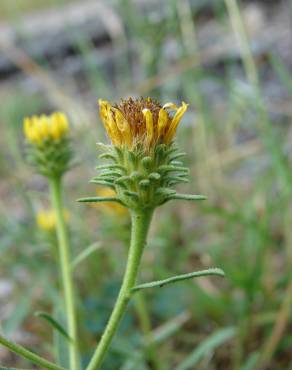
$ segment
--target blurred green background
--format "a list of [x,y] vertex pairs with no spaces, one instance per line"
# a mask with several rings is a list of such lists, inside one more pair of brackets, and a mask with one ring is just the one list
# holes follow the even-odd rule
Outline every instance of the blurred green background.
[[[104,365],[103,370],[220,370],[292,370],[292,269],[291,148],[292,40],[291,25],[292,1],[178,0],[114,0],[86,1],[1,0],[0,5],[0,255],[0,309],[1,331],[14,340],[52,359],[62,344],[47,322],[34,315],[37,310],[57,313],[61,305],[58,289],[55,255],[55,236],[38,229],[35,217],[39,209],[47,207],[49,202],[45,180],[34,174],[25,162],[22,123],[24,116],[63,109],[70,117],[77,165],[66,177],[66,207],[70,214],[69,224],[74,257],[93,244],[91,256],[76,265],[74,272],[78,297],[78,319],[82,337],[82,361],[86,364],[104,327],[116,297],[124,267],[129,230],[128,215],[111,208],[83,206],[75,202],[78,197],[95,195],[96,189],[87,182],[94,175],[98,152],[95,143],[107,140],[98,116],[97,99],[115,100],[127,96],[151,96],[163,102],[187,102],[191,105],[178,130],[178,143],[187,154],[186,161],[191,168],[190,183],[180,188],[187,192],[208,195],[208,200],[201,203],[169,203],[157,211],[142,266],[140,280],[144,282],[217,265],[226,272],[226,278],[204,278],[147,292],[130,306]],[[30,367],[27,363],[0,347],[0,365]]]

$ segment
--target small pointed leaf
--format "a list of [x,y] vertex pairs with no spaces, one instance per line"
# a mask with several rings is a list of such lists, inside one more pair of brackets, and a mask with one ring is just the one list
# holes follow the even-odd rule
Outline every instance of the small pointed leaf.
[[98,202],[115,202],[122,203],[118,198],[114,197],[86,197],[84,198],[80,198],[76,200],[79,202],[89,203]]
[[47,321],[50,325],[66,338],[67,340],[71,342],[72,340],[65,329],[49,314],[45,312],[41,311],[38,311],[33,314],[37,317],[40,317]]
[[201,200],[206,200],[207,198],[207,196],[202,195],[198,195],[180,194],[176,193],[176,194],[170,196],[169,199],[177,199],[194,201]]
[[225,274],[223,270],[218,268],[212,268],[204,270],[189,273],[180,275],[173,276],[169,278],[162,280],[155,281],[138,285],[132,288],[131,290],[133,293],[143,289],[153,288],[158,287],[162,287],[165,285],[173,283],[180,281],[187,280],[193,278],[206,276],[215,275],[223,277],[225,276]]

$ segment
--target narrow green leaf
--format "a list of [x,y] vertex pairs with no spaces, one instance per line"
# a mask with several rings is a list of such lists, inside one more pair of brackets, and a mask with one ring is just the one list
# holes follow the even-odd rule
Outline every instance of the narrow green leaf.
[[10,351],[15,353],[22,357],[27,359],[33,363],[39,365],[41,369],[56,370],[65,370],[65,368],[59,366],[41,357],[36,354],[17,344],[0,335],[0,344],[4,346],[10,350]]
[[121,203],[121,202],[118,198],[114,197],[86,197],[84,198],[80,198],[76,200],[79,202],[91,203],[94,202],[116,202]]
[[114,161],[115,162],[116,162],[116,158],[113,154],[109,153],[101,153],[103,154],[99,155],[99,158],[102,159],[109,159]]
[[71,264],[71,268],[73,269],[87,258],[94,252],[101,248],[102,246],[100,242],[99,242],[91,244],[87,247],[73,260]]
[[97,179],[95,180],[93,179],[89,181],[89,183],[93,183],[98,185],[105,186],[112,188],[114,188],[114,186],[112,182],[103,180],[97,180]]
[[123,176],[122,176],[115,180],[115,183],[118,184],[131,182],[134,180],[130,177],[132,176],[125,175]]
[[196,201],[199,200],[206,200],[207,198],[207,196],[202,195],[198,195],[180,194],[176,193],[176,194],[170,196],[169,199],[176,199]]
[[119,169],[125,171],[125,168],[123,166],[116,164],[106,164],[104,165],[100,165],[96,167],[96,170],[102,170],[115,169]]
[[176,166],[170,165],[161,165],[160,167],[159,165],[158,171],[167,172],[182,172],[187,173],[189,172],[189,168],[187,167]]
[[[69,369],[70,367],[70,362],[68,348],[68,343],[67,338],[62,335],[59,331],[55,330],[53,332],[53,338],[54,354],[56,361],[58,365],[64,367],[65,369]],[[66,325],[66,316],[64,312],[64,308],[62,304],[63,303],[59,301],[55,306],[53,311],[53,315],[60,324],[65,327]]]
[[162,280],[155,281],[138,285],[132,288],[131,290],[133,293],[143,289],[145,289],[157,287],[162,287],[165,285],[173,283],[180,281],[187,280],[193,278],[206,276],[213,275],[224,277],[225,275],[224,271],[218,268],[210,268],[210,269],[198,271],[180,275],[175,276]]
[[205,340],[200,344],[198,345],[196,349],[181,362],[174,370],[189,370],[194,369],[198,362],[202,360],[206,354],[208,354],[213,351],[223,343],[229,340],[235,336],[237,331],[236,327],[226,327],[228,328],[221,329],[212,334]]
[[184,152],[180,152],[182,153],[177,153],[173,155],[169,158],[170,161],[174,161],[175,160],[186,156],[187,154]]
[[155,193],[159,195],[172,196],[176,194],[176,191],[173,189],[165,187],[160,187],[156,189]]
[[49,314],[45,312],[39,311],[38,311],[33,314],[37,317],[40,317],[47,321],[50,325],[66,338],[67,340],[72,341],[72,340],[65,329]]

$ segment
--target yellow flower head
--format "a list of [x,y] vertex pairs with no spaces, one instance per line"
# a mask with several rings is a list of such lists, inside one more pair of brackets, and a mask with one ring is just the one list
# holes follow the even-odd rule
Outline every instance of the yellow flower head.
[[[56,227],[56,214],[54,210],[53,209],[45,210],[43,209],[38,212],[36,216],[36,221],[39,228],[45,231],[51,231],[55,229]],[[69,214],[67,210],[63,210],[64,217],[66,222],[69,220]]]
[[[158,144],[162,143],[169,144],[173,139],[178,125],[188,106],[185,102],[179,107],[172,103],[167,103],[162,106],[157,102],[150,98],[142,98],[136,99],[130,98],[126,100],[122,100],[119,104],[112,105],[108,102],[104,100],[99,99],[100,115],[108,135],[115,146],[121,147],[125,146],[129,149],[140,146],[146,151]],[[175,112],[173,116],[169,113],[171,110]]]
[[58,141],[62,138],[67,134],[69,129],[69,125],[68,120],[65,114],[61,112],[56,112],[48,116],[46,115],[37,116],[33,116],[30,118],[24,118],[24,132],[27,139],[32,143],[37,145],[41,144],[48,139],[54,141]]

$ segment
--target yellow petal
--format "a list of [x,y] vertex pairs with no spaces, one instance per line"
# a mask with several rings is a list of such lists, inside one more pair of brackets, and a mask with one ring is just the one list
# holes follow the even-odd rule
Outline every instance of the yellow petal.
[[184,102],[182,102],[182,106],[181,107],[177,109],[177,111],[172,120],[169,128],[165,136],[165,142],[168,143],[172,140],[176,132],[177,127],[182,117],[186,111],[189,105]]
[[128,147],[131,147],[132,143],[132,139],[131,130],[130,126],[128,122],[124,117],[120,110],[115,108],[112,108],[114,112],[115,116],[115,121],[119,130],[121,133],[123,137],[123,139],[125,143]]
[[37,126],[38,124],[38,129],[43,139],[47,138],[49,135],[49,120],[47,116],[46,115],[42,115],[38,120]]
[[108,117],[108,112],[111,107],[111,105],[107,101],[100,99],[98,101],[99,106],[100,110],[99,108],[100,117],[105,126],[106,125],[107,115]]
[[61,128],[59,125],[58,120],[58,116],[57,118],[54,114],[49,117],[50,119],[49,129],[50,135],[54,140],[59,140],[62,134]]
[[65,114],[61,112],[56,112],[52,114],[53,118],[54,118],[59,130],[61,135],[63,135],[68,132],[69,128],[69,125],[68,120]]
[[112,111],[110,110],[108,113],[108,124],[110,128],[111,134],[111,136],[110,137],[114,145],[121,146],[123,145],[123,139],[116,122],[114,118],[114,115]]
[[171,102],[169,102],[163,105],[163,109],[171,109],[176,110],[178,109],[177,105]]
[[114,145],[121,146],[123,141],[115,120],[113,115],[112,108],[112,107],[107,101],[99,99],[98,101],[100,108],[100,117],[111,140]]
[[166,127],[169,120],[169,118],[168,114],[164,108],[161,108],[159,112],[158,119],[158,132],[157,134],[159,139],[163,133]]
[[110,136],[111,132],[110,131],[110,127],[108,121],[108,113],[110,109],[111,106],[110,105],[107,101],[100,99],[98,101],[99,106],[100,110],[99,108],[100,117],[109,136]]
[[34,116],[31,118],[32,122],[32,130],[31,128],[32,141],[37,143],[39,144],[41,143],[43,139],[42,132],[40,124],[40,120],[38,116]]
[[154,137],[153,117],[152,112],[148,109],[143,109],[143,111],[142,112],[145,118],[146,124],[146,140],[148,145],[151,143]]
[[31,141],[32,137],[31,138],[32,128],[32,122],[30,118],[25,118],[23,123],[24,133],[27,139]]

